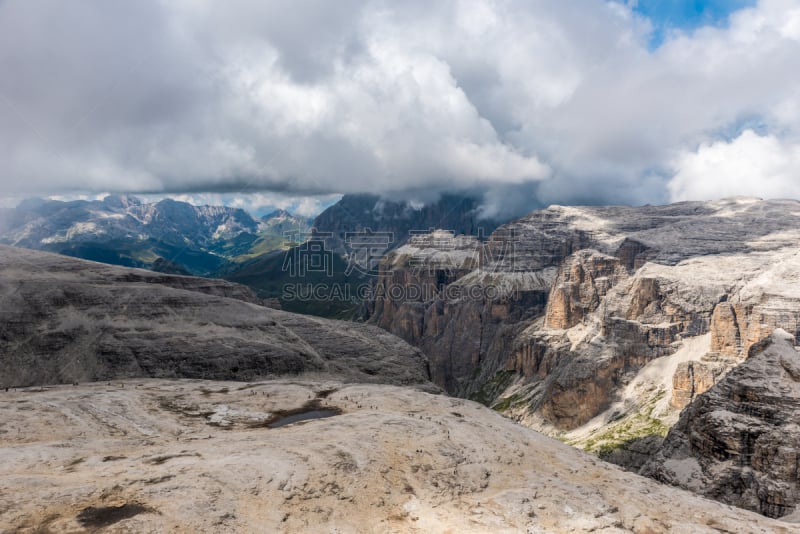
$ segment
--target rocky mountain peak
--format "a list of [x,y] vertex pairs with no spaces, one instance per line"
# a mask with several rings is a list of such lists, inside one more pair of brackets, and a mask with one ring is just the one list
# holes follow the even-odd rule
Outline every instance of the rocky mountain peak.
[[455,235],[464,234],[471,235],[488,234],[497,227],[498,221],[481,217],[479,209],[482,201],[480,197],[467,195],[445,194],[435,201],[423,204],[400,200],[390,200],[376,195],[360,194],[349,194],[317,216],[312,225],[321,231],[332,232],[341,238],[347,232],[360,232],[368,229],[374,232],[387,232],[391,234],[392,242],[388,248],[395,248],[405,243],[412,234],[435,229],[450,231]]
[[130,195],[107,195],[102,201],[105,205],[112,209],[120,209],[124,210],[134,206],[141,206],[144,202],[137,197]]
[[261,217],[262,220],[266,222],[271,220],[292,218],[294,216],[289,211],[282,209],[277,209]]

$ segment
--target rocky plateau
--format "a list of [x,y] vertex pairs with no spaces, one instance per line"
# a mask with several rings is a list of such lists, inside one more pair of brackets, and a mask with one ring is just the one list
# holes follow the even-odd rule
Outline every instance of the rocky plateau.
[[[467,533],[624,532],[647,533],[795,533],[794,525],[706,499],[626,471],[512,422],[476,402],[425,393],[414,388],[321,381],[218,382],[183,380],[131,380],[119,382],[27,388],[0,393],[0,532],[86,532]],[[310,410],[325,411],[326,417],[277,426],[288,416],[303,414]]]

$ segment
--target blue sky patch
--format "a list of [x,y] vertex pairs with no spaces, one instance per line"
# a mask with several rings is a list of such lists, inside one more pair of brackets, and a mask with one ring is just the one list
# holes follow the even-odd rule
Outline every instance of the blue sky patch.
[[653,22],[654,30],[649,43],[651,49],[659,48],[669,31],[675,29],[690,31],[707,25],[722,26],[726,24],[730,14],[743,8],[750,7],[756,5],[756,0],[638,0],[629,3],[634,5],[634,11],[649,18]]

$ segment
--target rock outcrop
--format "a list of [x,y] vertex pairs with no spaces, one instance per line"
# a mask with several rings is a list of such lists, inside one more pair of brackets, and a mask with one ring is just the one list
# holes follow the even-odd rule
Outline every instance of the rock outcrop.
[[726,503],[756,511],[771,517],[781,517],[795,512],[800,501],[800,391],[800,354],[794,346],[794,337],[782,330],[777,330],[770,337],[752,346],[748,358],[687,407],[655,456],[644,467],[642,472],[659,480],[685,488]]
[[568,329],[584,321],[589,313],[595,310],[611,288],[621,280],[627,277],[627,273],[620,259],[590,250],[584,250],[572,255],[563,262],[549,295],[544,322],[544,327],[556,329]]
[[419,350],[383,330],[373,326],[301,316],[265,307],[248,288],[224,281],[161,274],[140,270],[117,267],[0,245],[0,387],[142,377],[199,378],[250,380],[260,377],[311,372],[334,373],[343,378],[360,381],[392,383],[422,383],[428,380],[427,361]]
[[673,384],[670,404],[673,408],[682,409],[691,403],[696,397],[709,389],[716,383],[716,379],[713,367],[705,363],[694,361],[689,361],[679,365],[672,379]]

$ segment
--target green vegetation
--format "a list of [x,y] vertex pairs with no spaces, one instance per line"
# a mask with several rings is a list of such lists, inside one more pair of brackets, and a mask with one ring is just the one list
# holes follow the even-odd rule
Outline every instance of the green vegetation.
[[46,246],[44,250],[78,258],[86,259],[103,263],[140,268],[150,268],[158,258],[162,258],[182,267],[194,275],[207,276],[218,270],[226,263],[225,259],[217,255],[182,244],[174,244],[152,239],[133,241],[124,239],[106,241],[102,243],[86,242],[70,242],[56,243]]
[[227,259],[230,259],[249,252],[261,238],[259,235],[244,232],[234,237],[217,242],[210,245],[206,250]]
[[284,310],[299,313],[339,319],[353,319],[361,308],[361,290],[370,283],[369,278],[354,269],[348,274],[348,262],[337,254],[332,253],[326,257],[331,263],[330,272],[309,269],[303,272],[292,272],[292,261],[307,265],[302,249],[290,249],[285,251],[274,251],[242,263],[227,273],[217,273],[224,279],[252,287],[261,298],[277,298]]
[[653,415],[656,405],[667,393],[661,388],[658,393],[644,403],[639,410],[628,414],[602,429],[585,441],[581,440],[564,440],[565,442],[601,456],[607,455],[623,446],[627,443],[651,436],[665,437],[669,431],[669,427]]
[[270,252],[278,250],[286,250],[291,247],[287,245],[286,240],[283,236],[273,235],[263,235],[256,240],[245,253],[240,254],[232,258],[233,263],[241,263],[253,259]]
[[[498,370],[493,377],[488,381],[476,392],[470,396],[470,400],[476,401],[489,407],[494,403],[497,398],[510,384],[515,374],[514,370],[507,370]],[[477,368],[473,379],[477,378],[479,371]]]
[[507,397],[500,399],[496,404],[492,405],[492,409],[499,412],[504,412],[511,408],[516,408],[523,405],[528,401],[519,393],[515,393]]

